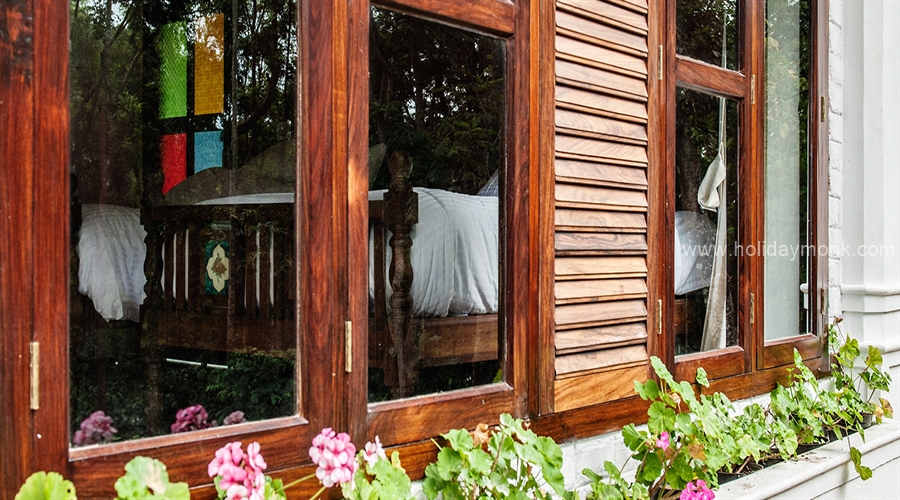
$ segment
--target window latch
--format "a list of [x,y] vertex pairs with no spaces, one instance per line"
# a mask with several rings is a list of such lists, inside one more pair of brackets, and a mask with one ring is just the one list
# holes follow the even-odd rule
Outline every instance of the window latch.
[[755,323],[755,295],[754,293],[750,293],[750,312],[749,310],[750,318],[750,323],[751,325]]
[[663,303],[662,299],[658,299],[657,312],[657,332],[658,336],[661,336],[663,332],[663,326],[662,309]]
[[30,349],[30,410],[39,410],[39,342],[30,342],[29,351]]
[[345,338],[345,369],[346,373],[352,373],[352,321],[347,320],[349,321],[345,321],[345,326],[344,330]]
[[755,105],[756,101],[756,75],[752,73],[750,83],[750,97],[751,105]]
[[663,45],[659,45],[658,50],[658,80],[661,81],[664,79],[664,58],[663,60],[664,54]]

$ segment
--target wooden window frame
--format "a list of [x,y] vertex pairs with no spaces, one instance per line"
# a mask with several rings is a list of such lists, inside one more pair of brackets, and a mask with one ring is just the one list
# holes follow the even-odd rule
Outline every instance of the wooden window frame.
[[[404,465],[410,472],[421,471],[437,450],[429,439],[452,428],[473,428],[479,423],[495,424],[502,412],[524,417],[529,384],[526,368],[529,358],[537,349],[527,349],[536,330],[537,308],[535,288],[529,284],[537,281],[538,244],[536,231],[526,230],[511,231],[510,228],[535,228],[535,196],[539,194],[537,172],[528,166],[538,164],[533,156],[537,150],[532,131],[533,115],[538,96],[531,84],[530,26],[533,1],[482,0],[464,3],[429,0],[384,0],[370,4],[498,37],[506,46],[506,110],[504,133],[506,141],[504,191],[505,216],[501,222],[501,300],[500,327],[506,334],[499,353],[505,376],[504,382],[450,392],[377,403],[368,403],[366,367],[368,347],[368,328],[354,328],[353,343],[354,366],[348,389],[350,434],[360,443],[377,437],[387,446],[403,445]],[[349,132],[350,177],[349,208],[348,255],[349,269],[366,269],[368,260],[366,240],[368,232],[366,190],[358,186],[368,186],[366,141],[359,141],[358,137],[367,137],[368,119],[368,24],[370,1],[351,2],[349,43],[347,61],[350,69],[347,84],[349,99]],[[354,325],[367,325],[367,293],[350,292],[349,316]],[[364,291],[368,288],[366,275],[357,271],[350,279],[351,290]]]
[[[344,384],[330,375],[343,367],[338,356],[314,356],[307,353],[339,351],[340,347],[331,327],[347,316],[340,306],[346,272],[340,260],[325,257],[340,255],[347,238],[343,226],[320,214],[339,213],[344,205],[337,193],[344,192],[333,164],[345,161],[322,135],[334,133],[331,127],[310,128],[310,123],[335,123],[334,89],[329,80],[315,75],[330,75],[336,48],[345,44],[338,32],[333,4],[298,0],[296,18],[299,42],[297,136],[298,155],[295,212],[297,243],[295,252],[297,312],[297,414],[228,428],[219,427],[185,434],[161,436],[94,447],[69,448],[69,377],[58,375],[68,373],[69,213],[69,3],[55,0],[37,0],[16,4],[6,12],[2,24],[13,29],[15,45],[0,41],[0,68],[11,77],[0,83],[0,100],[15,106],[18,113],[3,114],[4,135],[4,168],[0,172],[4,187],[3,228],[6,234],[22,234],[0,250],[4,265],[0,277],[3,290],[15,290],[16,294],[0,294],[0,311],[0,326],[17,334],[5,337],[0,353],[4,360],[21,360],[0,370],[0,398],[14,425],[2,426],[7,452],[16,451],[15,467],[3,468],[0,491],[16,491],[33,470],[58,471],[75,483],[80,498],[113,497],[115,480],[124,473],[124,465],[136,455],[148,455],[164,461],[172,481],[184,481],[200,488],[200,495],[215,495],[204,466],[221,446],[232,441],[259,442],[274,477],[295,478],[314,470],[304,451],[321,428],[345,423]],[[39,409],[29,406],[30,372],[27,354],[33,342],[40,343]],[[301,486],[299,494],[312,495],[317,488],[310,482]],[[10,158],[18,158],[17,166],[5,165]],[[15,267],[7,272],[7,262]]]
[[[793,364],[793,349],[797,349],[805,361],[819,359],[824,355],[827,338],[825,334],[826,311],[825,296],[820,290],[827,290],[827,256],[817,255],[810,259],[810,275],[815,281],[809,302],[813,333],[766,342],[764,335],[764,256],[741,256],[738,265],[738,311],[739,341],[737,346],[714,351],[674,356],[674,296],[670,292],[673,286],[674,255],[669,250],[674,246],[674,234],[670,229],[674,224],[675,93],[678,87],[736,100],[741,114],[739,162],[739,174],[743,187],[738,206],[741,231],[739,244],[748,246],[764,240],[764,204],[765,64],[764,60],[765,16],[764,3],[739,0],[741,24],[739,30],[741,61],[735,70],[724,69],[675,53],[677,0],[659,0],[659,35],[664,73],[656,116],[660,142],[656,159],[659,166],[653,175],[657,186],[666,186],[657,193],[655,208],[650,208],[654,238],[660,244],[654,256],[658,264],[651,267],[660,275],[654,280],[656,297],[662,305],[662,330],[666,335],[657,352],[679,379],[694,381],[696,369],[702,366],[711,379],[745,378],[762,380],[768,377],[759,372]],[[818,247],[827,243],[827,126],[817,118],[809,122],[810,150],[810,205],[809,216],[812,222],[808,241]],[[810,117],[820,117],[827,90],[827,2],[811,2],[812,47]],[[771,388],[763,383],[750,393],[764,393]],[[755,303],[751,321],[751,293]]]

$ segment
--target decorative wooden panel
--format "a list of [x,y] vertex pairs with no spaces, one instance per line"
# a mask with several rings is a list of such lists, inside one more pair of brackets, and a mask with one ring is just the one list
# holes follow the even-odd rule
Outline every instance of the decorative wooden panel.
[[647,286],[648,138],[648,7],[645,0],[558,0],[556,6],[555,220],[555,361],[554,410],[563,411],[634,396],[633,380],[644,380],[648,375]]

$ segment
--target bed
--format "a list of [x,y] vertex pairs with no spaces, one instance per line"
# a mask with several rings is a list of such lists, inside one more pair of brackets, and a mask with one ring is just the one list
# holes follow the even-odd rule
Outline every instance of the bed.
[[[295,348],[294,215],[292,179],[279,173],[284,167],[273,167],[274,162],[292,165],[291,151],[274,148],[235,172],[212,168],[196,174],[172,189],[158,205],[140,210],[109,206],[87,207],[83,211],[106,214],[100,217],[85,217],[79,233],[79,266],[86,274],[80,289],[106,319],[120,319],[124,310],[128,318],[141,322],[146,339],[158,345],[217,351],[261,350],[273,355],[292,356]],[[391,156],[392,180],[389,189],[370,192],[369,341],[370,366],[384,370],[385,381],[397,398],[413,394],[420,368],[493,360],[498,358],[499,250],[499,216],[497,196],[474,196],[409,186],[408,158],[400,154]],[[117,231],[109,231],[110,214],[115,214]],[[242,186],[251,193],[235,190],[232,186]],[[124,265],[108,265],[119,258]]]

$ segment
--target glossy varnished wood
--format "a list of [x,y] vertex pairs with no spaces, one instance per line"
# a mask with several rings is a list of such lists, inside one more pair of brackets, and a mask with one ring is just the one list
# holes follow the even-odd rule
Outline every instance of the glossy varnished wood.
[[679,86],[700,91],[708,92],[721,97],[726,97],[734,99],[742,99],[748,96],[749,90],[749,79],[740,73],[723,69],[717,66],[684,57],[676,56],[675,76]]
[[617,347],[627,345],[637,345],[646,343],[647,339],[646,322],[638,321],[634,323],[620,324],[583,329],[565,330],[557,332],[555,344],[558,356],[576,352],[590,351],[599,348]]
[[[512,231],[507,228],[527,227],[535,222],[537,170],[530,169],[535,162],[530,155],[539,153],[532,148],[531,117],[539,99],[538,88],[531,85],[531,51],[538,49],[530,43],[530,27],[533,5],[529,2],[481,1],[470,5],[425,1],[384,2],[389,7],[458,25],[507,36],[515,33],[515,37],[506,38],[507,56],[506,77],[508,101],[506,116],[505,176],[500,195],[503,201],[501,205],[501,307],[505,314],[497,316],[502,335],[495,335],[494,353],[502,363],[505,383],[383,403],[370,404],[366,413],[365,432],[370,438],[377,434],[388,445],[415,442],[432,437],[452,427],[494,421],[502,411],[522,415],[527,385],[526,346],[537,344],[526,339],[535,332],[538,319],[537,295],[531,284],[537,280],[537,254],[540,248],[533,236],[537,231]],[[472,355],[472,346],[463,346],[460,355]],[[437,348],[449,340],[442,335],[435,340]],[[357,293],[365,293],[362,287]],[[454,356],[454,350],[446,354]]]
[[41,89],[35,89],[33,4],[28,1],[5,2],[0,10],[0,130],[0,234],[4,235],[0,244],[0,352],[3,364],[0,373],[0,404],[4,409],[0,418],[0,439],[4,444],[0,480],[0,496],[11,499],[20,485],[35,466],[32,413],[29,407],[29,343],[32,339],[35,285],[32,278],[34,252],[32,239],[35,171],[35,97],[41,95]]
[[[634,388],[633,381],[645,381],[649,377],[646,362],[627,363],[621,368],[575,377],[561,379],[557,380],[555,389],[557,398],[555,405],[558,412],[564,412],[578,408],[629,398],[634,394]],[[639,421],[643,417],[635,416],[633,421]],[[611,414],[601,418],[616,418]],[[561,417],[566,419],[567,415],[563,413]]]
[[40,366],[41,410],[33,412],[34,424],[31,436],[35,455],[34,468],[52,470],[65,462],[68,428],[60,423],[67,420],[68,377],[60,377],[56,367],[66,367],[68,344],[64,341],[67,324],[67,301],[69,269],[68,255],[70,239],[57,236],[68,233],[68,198],[57,193],[69,193],[68,122],[68,63],[45,65],[36,62],[54,59],[64,60],[68,53],[66,18],[68,11],[66,2],[35,2],[34,38],[35,44],[34,82],[36,91],[35,121],[34,226],[33,240],[35,259],[32,278],[35,284],[33,302],[35,310],[33,339],[40,344]]
[[438,0],[383,0],[378,2],[386,7],[428,17],[451,24],[487,32],[502,36],[511,35],[515,29],[515,12],[518,2],[514,3],[508,0],[478,0],[463,2],[449,2]]
[[527,367],[531,377],[530,384],[531,390],[527,392],[529,414],[542,415],[553,412],[554,396],[555,353],[554,284],[555,199],[554,188],[556,171],[555,158],[554,127],[556,82],[554,69],[555,65],[556,7],[555,2],[548,0],[537,1],[530,22],[531,53],[530,83],[537,93],[532,98],[531,131],[530,159],[540,167],[531,170],[538,190],[534,205],[536,214],[530,228],[538,237],[534,239],[532,253],[538,259],[533,271],[538,288],[536,328],[527,352]]

